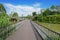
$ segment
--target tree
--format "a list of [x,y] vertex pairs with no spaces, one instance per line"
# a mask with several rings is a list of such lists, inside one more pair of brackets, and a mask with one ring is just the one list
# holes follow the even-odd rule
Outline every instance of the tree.
[[51,8],[50,6],[51,12],[55,12],[56,10],[56,6],[52,5]]
[[6,14],[6,10],[4,6],[2,5],[4,4],[0,4],[0,17],[3,16],[7,16],[8,18],[8,14]]
[[44,16],[48,16],[50,14],[50,10],[48,9],[47,9],[41,14]]
[[37,20],[37,16],[36,12],[34,12],[32,13],[33,17],[33,20]]
[[56,8],[53,4],[51,7],[52,11],[53,10]]
[[35,16],[36,14],[36,12],[33,12],[32,15]]
[[4,4],[0,4],[0,11],[6,13],[6,11],[3,5]]
[[32,16],[31,15],[27,15],[28,20],[29,19],[32,19]]
[[15,14],[14,12],[12,16],[14,17],[18,17],[18,13],[15,12]]
[[56,10],[60,13],[60,6],[58,6],[60,5],[56,6]]

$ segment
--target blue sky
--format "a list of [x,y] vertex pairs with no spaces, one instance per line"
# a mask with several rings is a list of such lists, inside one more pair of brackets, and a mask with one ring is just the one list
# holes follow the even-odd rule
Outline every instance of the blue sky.
[[35,3],[40,3],[42,8],[44,8],[48,7],[52,5],[60,5],[60,0],[0,0],[1,3],[10,3],[16,5],[31,5]]
[[[16,10],[14,12],[16,12],[17,11],[20,17],[23,13],[25,15],[31,14],[31,12],[33,12],[33,10],[38,12],[38,13],[39,9],[41,10],[42,8],[49,8],[51,5],[60,5],[60,0],[0,0],[0,3],[2,3],[5,7],[7,11],[8,14],[11,13],[11,10]],[[30,11],[27,11],[27,10],[30,10]],[[16,7],[14,8],[14,7]],[[29,8],[31,8],[29,9]],[[22,11],[20,12],[20,11]],[[19,6],[19,7],[18,6]],[[19,9],[20,8],[20,9]],[[25,10],[24,9],[25,9]],[[26,11],[25,10],[26,10]],[[32,11],[31,10],[32,10]],[[38,11],[37,10],[38,10]],[[20,14],[21,14],[21,15]]]

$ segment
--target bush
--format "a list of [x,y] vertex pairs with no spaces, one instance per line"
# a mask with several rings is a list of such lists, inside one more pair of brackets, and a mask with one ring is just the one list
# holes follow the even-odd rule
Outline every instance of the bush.
[[1,15],[0,18],[0,28],[3,28],[8,26],[9,24],[10,26],[10,22],[8,17],[6,17],[8,16],[3,13],[0,14]]
[[41,17],[43,16],[38,16],[38,21],[42,22],[51,23],[57,24],[55,23],[59,24],[60,22],[60,15],[48,15],[50,16],[45,16]]

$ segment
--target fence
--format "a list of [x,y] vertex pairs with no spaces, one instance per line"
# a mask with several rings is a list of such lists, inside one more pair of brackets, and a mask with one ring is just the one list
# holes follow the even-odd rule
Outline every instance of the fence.
[[41,36],[43,39],[44,40],[60,40],[60,34],[47,28],[41,25],[36,24],[35,22],[31,21],[31,23],[35,28]]

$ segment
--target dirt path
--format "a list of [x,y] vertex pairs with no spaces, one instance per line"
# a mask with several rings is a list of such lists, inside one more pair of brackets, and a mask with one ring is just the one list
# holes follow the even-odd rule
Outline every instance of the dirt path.
[[16,31],[13,35],[9,36],[6,40],[36,40],[36,38],[33,30],[31,24],[29,20],[26,20],[22,23],[24,23],[24,25]]

